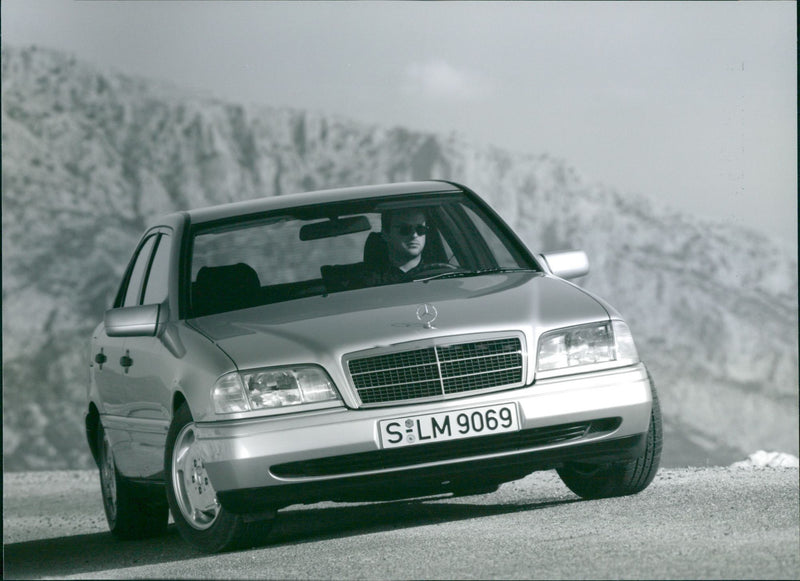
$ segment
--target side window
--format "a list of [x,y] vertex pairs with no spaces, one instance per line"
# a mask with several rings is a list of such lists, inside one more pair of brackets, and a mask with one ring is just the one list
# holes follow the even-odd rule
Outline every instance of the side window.
[[153,247],[159,235],[153,235],[147,239],[140,249],[130,275],[125,293],[123,302],[121,306],[125,307],[136,306],[140,304],[141,290],[150,263]]
[[493,229],[469,207],[465,207],[466,212],[493,255],[498,267],[509,267],[514,268],[520,266],[519,262],[515,259],[509,249],[503,241]]
[[169,274],[170,239],[168,235],[161,235],[158,241],[150,269],[146,279],[143,304],[148,305],[161,303],[167,298]]

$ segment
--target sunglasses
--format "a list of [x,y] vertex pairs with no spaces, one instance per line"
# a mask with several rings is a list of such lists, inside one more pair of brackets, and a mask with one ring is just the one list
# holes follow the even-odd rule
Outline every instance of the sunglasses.
[[428,232],[428,227],[423,224],[409,224],[403,223],[395,226],[398,233],[402,236],[408,236],[414,233],[420,236],[425,236]]

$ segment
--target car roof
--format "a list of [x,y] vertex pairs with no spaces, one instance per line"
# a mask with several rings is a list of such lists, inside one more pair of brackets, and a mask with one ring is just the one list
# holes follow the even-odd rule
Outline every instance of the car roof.
[[[267,197],[201,208],[177,213],[184,218],[188,217],[192,225],[271,211],[331,202],[356,200],[366,198],[428,193],[432,194],[462,192],[465,188],[452,182],[430,180],[426,181],[391,183],[386,184],[329,189],[296,194]],[[169,221],[172,216],[168,216],[162,221]]]

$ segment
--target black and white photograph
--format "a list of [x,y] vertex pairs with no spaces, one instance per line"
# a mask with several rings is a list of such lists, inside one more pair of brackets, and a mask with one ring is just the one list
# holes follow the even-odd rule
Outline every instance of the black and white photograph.
[[800,576],[800,382],[798,342],[798,236],[797,5],[795,1],[535,1],[2,0],[2,265],[3,578],[18,579],[796,579]]

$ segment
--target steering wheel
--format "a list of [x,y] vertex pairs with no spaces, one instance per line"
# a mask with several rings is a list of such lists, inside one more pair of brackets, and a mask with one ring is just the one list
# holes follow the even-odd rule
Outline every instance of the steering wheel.
[[461,270],[461,267],[445,262],[436,262],[432,263],[424,264],[421,269],[414,271],[412,276],[416,279],[419,278],[423,278],[428,275],[433,275],[445,272],[452,272]]

